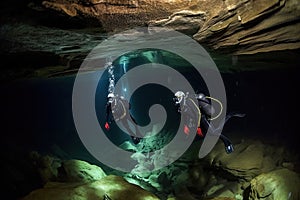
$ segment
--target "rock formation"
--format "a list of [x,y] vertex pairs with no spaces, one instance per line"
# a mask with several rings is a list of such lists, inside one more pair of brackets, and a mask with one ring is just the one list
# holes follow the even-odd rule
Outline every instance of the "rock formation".
[[300,184],[300,179],[299,174],[296,173],[287,169],[279,169],[271,172],[262,174],[251,180],[250,184],[250,198],[248,198],[252,200],[269,199],[275,199],[273,200],[282,199],[291,199],[295,200],[300,198],[299,188]]
[[[259,56],[255,59],[264,59],[268,62],[272,62],[275,57],[266,53],[276,52],[276,58],[281,63],[288,61],[295,63],[299,62],[300,37],[300,4],[298,0],[262,0],[258,1],[252,0],[226,0],[222,1],[216,0],[211,1],[201,0],[190,1],[180,0],[165,0],[161,1],[151,0],[71,0],[50,0],[44,1],[40,0],[30,1],[25,1],[21,5],[6,2],[7,8],[2,6],[3,13],[2,24],[0,28],[1,51],[0,56],[3,62],[10,63],[10,68],[2,68],[1,80],[39,76],[47,76],[63,72],[67,74],[76,72],[86,55],[107,36],[135,27],[156,26],[168,27],[186,34],[192,37],[209,50],[225,55],[234,55],[233,64],[238,63],[236,67],[243,70],[245,66],[239,64],[244,58],[248,61],[253,59],[244,56],[255,54]],[[259,68],[264,67],[263,60],[252,64]]]
[[36,200],[41,199],[50,200],[55,199],[72,200],[74,199],[83,200],[90,199],[88,200],[104,199],[104,197],[116,200],[130,199],[135,200],[141,200],[145,199],[154,200],[159,200],[156,196],[146,191],[135,185],[131,184],[127,182],[122,178],[114,175],[109,176],[105,177],[98,181],[84,182],[61,183],[55,182],[50,182],[45,185],[44,188],[39,189],[32,192],[22,200]]
[[63,160],[49,155],[43,156],[36,152],[31,152],[31,158],[34,164],[35,162],[35,167],[44,183],[44,187],[35,190],[23,198],[23,200],[46,199],[83,199],[102,199],[106,196],[112,199],[120,200],[125,199],[141,200],[146,198],[150,200],[159,200],[156,196],[136,185],[130,184],[123,177],[112,175],[107,175],[100,167],[81,160]]
[[208,45],[214,49],[222,50],[239,54],[247,54],[300,48],[300,13],[300,5],[298,0],[262,0],[258,1],[252,0],[245,0],[241,1],[235,0],[215,1],[196,0],[198,1],[168,0],[161,1],[147,0],[130,0],[126,1],[116,0],[89,0],[85,1],[77,0],[72,1],[60,0],[42,1],[41,6],[47,9],[51,9],[72,17],[78,16],[97,19],[102,23],[106,30],[112,31],[121,28],[125,28],[149,24],[157,26],[167,26],[191,35],[199,42]]

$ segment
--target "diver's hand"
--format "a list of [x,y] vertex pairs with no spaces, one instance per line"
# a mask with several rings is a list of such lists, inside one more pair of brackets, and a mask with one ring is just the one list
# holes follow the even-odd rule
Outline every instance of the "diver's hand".
[[109,123],[107,122],[106,122],[104,128],[105,126],[105,128],[108,132],[110,129]]

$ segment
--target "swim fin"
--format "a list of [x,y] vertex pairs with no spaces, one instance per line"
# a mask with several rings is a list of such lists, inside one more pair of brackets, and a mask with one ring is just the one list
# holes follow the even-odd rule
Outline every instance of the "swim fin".
[[140,138],[132,136],[131,137],[134,144],[138,144],[140,142]]

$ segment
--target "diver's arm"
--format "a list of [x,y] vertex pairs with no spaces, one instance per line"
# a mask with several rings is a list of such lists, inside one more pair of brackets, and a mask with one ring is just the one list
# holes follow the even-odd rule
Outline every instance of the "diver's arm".
[[209,99],[204,98],[206,99],[198,99],[198,103],[201,109],[202,111],[203,109],[204,114],[210,116],[211,116],[215,113],[215,109],[212,106],[208,100]]
[[197,128],[200,127],[201,114],[201,110],[199,109],[198,105],[193,99],[189,98],[188,100],[189,104],[188,102],[190,109],[191,107],[191,112],[192,116],[197,124],[196,123]]

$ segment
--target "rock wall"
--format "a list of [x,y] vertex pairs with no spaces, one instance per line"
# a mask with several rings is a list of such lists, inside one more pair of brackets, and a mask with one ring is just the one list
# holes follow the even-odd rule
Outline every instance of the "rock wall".
[[[10,63],[10,67],[2,66],[0,77],[0,81],[19,78],[19,77],[46,76],[63,72],[74,73],[90,50],[98,44],[109,35],[137,26],[160,26],[169,27],[184,33],[192,37],[202,45],[222,55],[229,55],[236,54],[232,58],[233,65],[242,60],[253,60],[250,54],[255,54],[257,60],[263,58],[266,62],[279,61],[276,63],[298,63],[300,50],[300,0],[209,0],[195,0],[191,1],[183,0],[66,0],[23,0],[19,3],[15,0],[1,2],[0,35],[1,46],[0,57],[3,62]],[[265,67],[265,62],[256,62],[255,66],[261,65]],[[238,68],[243,70],[247,68],[242,64]],[[276,52],[276,60],[272,53],[272,52]]]
[[186,6],[189,4],[188,1],[180,0],[167,1],[145,0],[78,0],[49,0],[45,1],[42,1],[40,5],[38,3],[38,6],[48,9],[54,10],[72,17],[79,16],[86,18],[95,18],[101,21],[106,30],[113,31],[118,28],[135,27],[133,26],[145,25],[148,21],[152,19],[156,19],[162,17],[166,17],[173,12],[178,10],[178,4],[182,6]]
[[193,36],[198,41],[215,49],[238,54],[249,54],[290,49],[300,49],[300,4],[298,0],[226,0],[222,1],[214,0],[210,1],[202,0],[191,1],[177,0],[166,0],[162,1],[150,0],[71,0],[48,0],[41,3],[42,7],[60,12],[72,17],[79,16],[99,19],[107,31],[112,31],[121,28],[125,28],[142,25],[168,26]]
[[215,49],[222,49],[233,50],[240,54],[245,53],[252,53],[273,51],[291,49],[299,49],[300,45],[300,3],[296,0],[263,0],[257,1],[251,0],[242,1],[229,0],[224,1],[223,10],[210,18],[197,34],[194,35],[195,39],[201,42],[207,41]]

